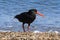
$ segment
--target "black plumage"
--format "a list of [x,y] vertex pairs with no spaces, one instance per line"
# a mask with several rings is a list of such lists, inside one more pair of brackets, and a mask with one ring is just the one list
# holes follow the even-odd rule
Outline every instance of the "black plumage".
[[15,16],[15,18],[17,18],[20,22],[27,23],[29,24],[33,22],[36,17],[36,14],[32,13],[30,14],[27,12],[22,13],[20,14]]
[[28,29],[29,31],[30,24],[34,21],[36,17],[37,11],[36,9],[31,9],[27,12],[24,12],[15,16],[15,18],[17,18],[20,22],[24,23],[22,24],[23,30],[25,33],[24,24],[27,23],[28,25]]

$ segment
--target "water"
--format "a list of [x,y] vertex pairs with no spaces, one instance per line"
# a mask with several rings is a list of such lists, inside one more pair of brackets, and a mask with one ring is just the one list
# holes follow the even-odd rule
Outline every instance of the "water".
[[[35,30],[42,31],[43,32],[52,30],[53,31],[59,31],[60,33],[60,0],[48,0],[50,1],[46,0],[0,0],[0,30],[5,30],[16,31],[20,31],[18,30],[22,31],[22,29],[21,24],[23,24],[16,19],[14,19],[14,16],[21,13],[22,12],[28,11],[30,9],[35,8],[41,13],[45,15],[45,18],[41,17],[37,15],[37,17],[35,21],[31,24],[31,30]],[[34,26],[34,27],[33,28],[33,26]]]

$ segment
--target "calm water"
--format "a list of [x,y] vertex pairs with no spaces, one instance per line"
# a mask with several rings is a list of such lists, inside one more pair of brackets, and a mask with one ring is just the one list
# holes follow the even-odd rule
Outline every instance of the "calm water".
[[[23,24],[16,19],[14,19],[14,16],[22,12],[28,11],[30,9],[35,8],[41,13],[45,15],[45,18],[41,17],[38,15],[37,15],[36,19],[31,25],[31,30],[36,30],[44,32],[47,31],[52,31],[50,30],[55,31],[59,31],[60,33],[60,0],[48,0],[50,1],[46,0],[0,0],[0,30],[2,31],[6,30],[4,31],[8,30],[9,32],[9,30],[12,31],[20,31],[18,30],[22,31],[22,29],[21,24]],[[25,25],[26,27],[28,26],[26,25]]]

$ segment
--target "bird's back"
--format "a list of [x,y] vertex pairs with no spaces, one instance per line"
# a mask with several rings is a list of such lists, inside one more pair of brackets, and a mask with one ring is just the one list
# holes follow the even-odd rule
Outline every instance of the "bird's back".
[[16,15],[18,20],[21,22],[28,23],[32,23],[36,17],[36,15],[34,14],[30,14],[27,12],[23,12],[25,13],[22,13],[18,15]]

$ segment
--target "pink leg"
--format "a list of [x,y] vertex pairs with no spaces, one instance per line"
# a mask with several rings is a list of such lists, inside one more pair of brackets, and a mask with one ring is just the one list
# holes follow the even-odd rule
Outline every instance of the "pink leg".
[[28,31],[30,31],[30,24],[28,24]]
[[25,31],[24,24],[23,22],[22,26],[24,33]]

